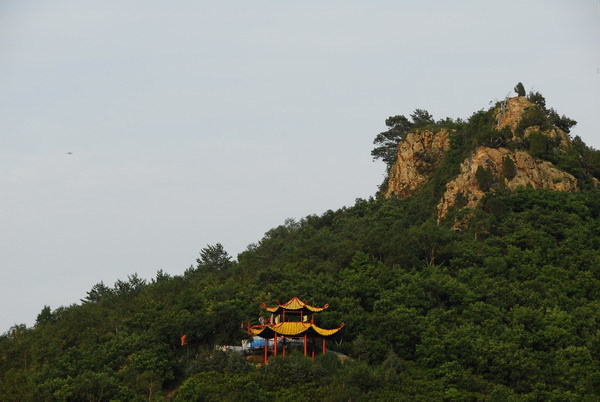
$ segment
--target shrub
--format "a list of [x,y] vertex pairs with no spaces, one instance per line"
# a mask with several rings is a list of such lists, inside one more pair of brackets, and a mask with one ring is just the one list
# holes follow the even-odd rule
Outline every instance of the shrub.
[[527,139],[529,144],[529,151],[532,156],[539,158],[546,158],[551,148],[549,139],[545,135],[538,131],[535,131],[530,134]]
[[548,117],[542,108],[533,106],[526,109],[523,114],[521,119],[516,127],[515,134],[520,137],[523,137],[526,128],[533,126],[537,126],[541,130],[547,129],[551,128]]
[[541,108],[543,110],[545,110],[546,102],[544,97],[541,93],[537,92],[530,92],[527,98],[530,101]]
[[512,180],[516,175],[516,167],[514,163],[510,157],[506,155],[503,159],[502,164],[502,172],[504,177],[508,180]]
[[555,110],[551,108],[548,112],[548,117],[550,124],[558,128],[566,133],[569,133],[571,128],[578,123],[574,120],[569,118],[564,115],[560,116]]
[[477,169],[476,174],[476,178],[478,182],[479,186],[482,191],[488,191],[493,183],[494,179],[493,173],[489,168],[485,168],[480,165]]
[[524,87],[522,83],[520,82],[515,86],[514,91],[518,94],[516,95],[520,97],[522,96],[526,96],[526,92]]

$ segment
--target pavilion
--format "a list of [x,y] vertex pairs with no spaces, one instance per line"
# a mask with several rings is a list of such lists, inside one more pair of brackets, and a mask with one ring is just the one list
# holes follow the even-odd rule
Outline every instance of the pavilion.
[[315,343],[320,340],[322,353],[326,354],[326,339],[331,337],[340,331],[344,326],[343,322],[338,328],[332,329],[324,329],[317,326],[314,322],[314,314],[323,311],[329,307],[327,304],[322,307],[317,307],[311,306],[296,297],[283,304],[278,302],[278,305],[273,307],[267,307],[263,302],[262,306],[267,312],[271,313],[268,324],[261,316],[261,324],[253,326],[248,325],[248,333],[255,336],[259,336],[265,339],[264,348],[264,364],[268,362],[269,349],[270,344],[273,356],[278,356],[278,344],[281,340],[284,344],[281,355],[285,357],[286,351],[286,339],[298,339],[302,341],[304,355],[307,356],[309,348],[309,341],[311,341],[311,357],[314,358],[315,354]]

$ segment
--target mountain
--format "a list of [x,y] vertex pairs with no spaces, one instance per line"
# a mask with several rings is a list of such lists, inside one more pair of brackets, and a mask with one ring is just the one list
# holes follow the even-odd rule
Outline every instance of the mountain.
[[[347,207],[282,223],[233,259],[219,243],[202,248],[196,262],[177,276],[160,271],[148,281],[134,274],[111,285],[97,283],[80,302],[54,309],[44,307],[32,328],[19,324],[0,336],[0,400],[37,401],[41,400],[90,401],[129,400],[327,400],[598,400],[600,393],[600,191],[596,186],[600,173],[600,153],[569,134],[575,122],[547,107],[539,92],[498,102],[489,109],[477,111],[467,119],[436,119],[419,108],[408,118],[400,114],[386,119],[387,130],[375,136],[374,157],[385,161],[389,173],[376,196]],[[215,346],[238,344],[248,336],[239,324],[258,322],[262,304],[288,300],[295,296],[312,305],[330,305],[317,316],[319,327],[333,328],[346,323],[329,349],[350,356],[342,362],[334,352],[311,360],[295,353],[260,366],[240,354],[223,352]],[[187,345],[181,345],[181,335],[187,335]]]

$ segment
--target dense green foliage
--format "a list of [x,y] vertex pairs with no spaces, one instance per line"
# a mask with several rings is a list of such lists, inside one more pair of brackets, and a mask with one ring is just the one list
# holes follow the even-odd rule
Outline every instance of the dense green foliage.
[[[165,396],[179,400],[403,400],[596,400],[600,395],[600,192],[591,185],[592,177],[600,177],[600,153],[586,146],[577,136],[569,148],[559,150],[534,133],[527,141],[514,142],[505,130],[494,130],[495,108],[475,113],[467,121],[447,119],[435,122],[429,113],[418,109],[409,120],[402,115],[388,119],[389,135],[380,137],[381,158],[388,163],[393,143],[413,128],[448,129],[450,148],[419,193],[407,199],[358,199],[353,206],[289,221],[273,229],[233,260],[220,243],[202,248],[196,265],[173,277],[160,270],[149,282],[134,274],[110,287],[101,282],[93,287],[82,302],[66,307],[42,309],[32,329],[19,324],[0,336],[0,400],[162,400]],[[461,232],[452,229],[452,219],[437,224],[435,208],[447,182],[458,173],[460,162],[479,145],[519,147],[574,173],[583,185],[579,193],[562,193],[524,188],[511,192],[498,186],[486,195]],[[287,300],[295,295],[315,305],[330,304],[331,308],[317,315],[317,323],[326,329],[346,325],[329,348],[349,356],[343,363],[331,353],[312,361],[300,355],[271,360],[267,366],[252,364],[239,354],[217,351],[214,345],[234,345],[247,337],[239,324],[258,321],[261,303]],[[477,176],[483,190],[491,187],[489,174],[483,169]],[[503,161],[503,179],[515,174],[512,159]],[[536,107],[551,125],[538,97]],[[182,334],[187,334],[187,346],[179,343]]]
[[[487,195],[469,230],[459,233],[434,223],[427,214],[417,214],[418,199],[358,200],[354,206],[290,222],[269,231],[261,241],[239,255],[237,263],[228,260],[218,246],[206,248],[203,255],[229,264],[225,274],[218,266],[210,268],[204,259],[182,276],[170,276],[160,272],[148,283],[133,275],[111,287],[96,285],[81,304],[41,312],[33,329],[18,325],[0,338],[0,400],[61,400],[160,399],[173,388],[178,399],[234,400],[247,397],[309,400],[389,399],[397,396],[436,399],[486,398],[573,399],[600,394],[600,195],[596,190],[570,194],[524,189],[513,192],[500,191]],[[285,300],[295,295],[316,304],[331,303],[332,308],[319,316],[322,327],[335,327],[342,321],[347,324],[333,348],[354,358],[343,365],[329,355],[312,363],[301,356],[276,361],[265,367],[249,366],[242,357],[213,351],[212,345],[237,343],[245,336],[239,322],[257,320],[261,301]],[[179,346],[179,335],[189,335],[189,346]]]

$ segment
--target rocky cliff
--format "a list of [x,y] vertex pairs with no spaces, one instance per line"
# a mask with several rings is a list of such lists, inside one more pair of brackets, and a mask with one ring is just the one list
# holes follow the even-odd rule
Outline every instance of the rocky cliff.
[[[508,126],[513,134],[513,139],[518,139],[517,128],[528,108],[534,107],[534,104],[525,97],[514,97],[501,102],[495,111],[497,124],[497,129],[501,129]],[[556,127],[541,131],[539,126],[535,125],[525,128],[523,138],[526,138],[533,132],[539,131],[547,137],[558,141],[561,147],[567,147],[570,143],[569,135]]]
[[522,117],[525,110],[533,105],[525,96],[510,98],[500,103],[496,110],[497,128],[500,129],[508,125],[514,134]]
[[419,131],[408,134],[398,147],[397,161],[391,168],[389,172],[387,192],[385,193],[386,197],[393,195],[398,195],[402,197],[407,197],[416,189],[428,180],[434,168],[438,166],[448,148],[448,131],[442,130],[438,132],[424,131]]
[[[578,191],[578,181],[574,176],[559,169],[549,162],[536,158],[530,153],[523,149],[527,143],[527,138],[534,132],[539,132],[551,140],[557,146],[564,148],[569,146],[570,138],[567,134],[555,127],[543,130],[538,126],[524,127],[520,124],[528,110],[537,107],[525,97],[514,97],[502,102],[492,111],[497,131],[508,126],[514,138],[507,140],[514,146],[490,147],[481,145],[476,147],[460,165],[459,174],[446,184],[445,190],[437,206],[438,220],[444,218],[454,206],[475,208],[486,192],[498,188],[514,189],[521,186],[530,186],[537,189],[549,189],[559,191]],[[449,148],[449,130],[434,131],[417,131],[410,133],[398,145],[397,161],[390,168],[385,196],[409,197],[430,179],[435,169],[438,168]],[[483,186],[477,176],[477,170],[485,170],[489,183]]]
[[[575,177],[556,168],[549,162],[536,159],[526,152],[502,148],[497,149],[481,146],[468,158],[460,165],[460,174],[446,185],[446,190],[437,207],[438,219],[445,217],[449,210],[457,204],[457,200],[461,198],[461,204],[469,208],[474,208],[485,193],[481,188],[476,176],[477,168],[482,167],[490,171],[493,177],[492,188],[502,186],[512,190],[518,187],[531,186],[536,189],[549,189],[559,191],[576,191],[578,187]],[[503,162],[505,158],[510,158],[514,164],[514,175],[506,176],[503,171]]]

